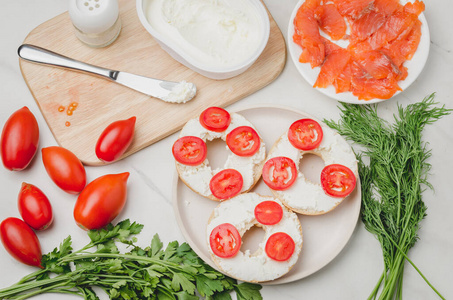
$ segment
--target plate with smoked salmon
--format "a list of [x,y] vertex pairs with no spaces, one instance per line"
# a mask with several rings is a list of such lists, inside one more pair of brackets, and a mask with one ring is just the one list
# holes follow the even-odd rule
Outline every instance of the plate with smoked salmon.
[[428,25],[423,13],[426,4],[419,0],[407,1],[389,0],[300,0],[292,13],[288,29],[288,46],[291,58],[304,79],[312,86],[324,94],[339,101],[358,104],[374,103],[384,101],[405,90],[414,82],[423,69],[429,54],[430,41]]

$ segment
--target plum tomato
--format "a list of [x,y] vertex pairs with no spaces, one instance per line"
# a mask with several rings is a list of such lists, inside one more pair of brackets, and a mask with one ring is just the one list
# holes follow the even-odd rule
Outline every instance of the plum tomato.
[[193,166],[201,164],[205,159],[207,155],[207,147],[205,142],[201,139],[197,137],[193,136],[185,136],[178,139],[174,144],[172,148],[173,155],[176,160],[180,163],[186,165]]
[[4,220],[0,225],[0,237],[5,248],[14,258],[23,263],[32,266],[36,266],[42,268],[41,263],[42,255],[40,243],[34,231],[23,221],[17,218],[11,217]]
[[278,261],[287,261],[293,255],[295,248],[295,244],[292,238],[287,234],[283,232],[278,232],[271,235],[267,241],[265,247],[265,251],[268,256],[272,259]]
[[323,136],[323,132],[321,127],[318,122],[311,119],[301,119],[294,122],[290,127],[288,133],[288,138],[290,142],[295,148],[306,151],[311,150],[317,148],[320,144],[322,140]]
[[224,258],[230,258],[235,256],[240,249],[241,245],[241,237],[237,229],[233,225],[228,223],[223,223],[214,228],[210,234],[210,246],[214,254],[219,257]]
[[211,191],[214,196],[222,200],[228,199],[239,194],[242,188],[243,184],[243,178],[240,172],[234,169],[224,169],[213,176],[210,182],[209,186]]
[[101,160],[105,162],[111,162],[115,161],[121,157],[126,151],[129,147],[132,142],[134,134],[136,119],[135,115],[127,120],[122,120],[116,121],[107,126],[101,134],[96,144],[95,151],[97,157]]
[[254,212],[256,220],[260,223],[264,225],[274,225],[278,223],[279,223],[283,216],[283,210],[282,208],[277,202],[273,201],[263,201],[256,206]]
[[264,164],[262,176],[264,181],[271,189],[276,190],[283,190],[287,189],[292,185],[293,185],[297,177],[297,169],[294,161],[289,158],[285,157],[275,157],[270,159]]
[[86,172],[84,167],[78,158],[70,151],[62,147],[53,146],[42,149],[42,157],[43,163],[48,174],[55,184],[63,190],[70,194],[78,194],[83,190],[86,184]]
[[18,208],[23,220],[31,227],[36,230],[43,230],[50,226],[53,220],[53,214],[51,205],[48,199],[44,193],[37,187],[33,185],[24,182],[19,193],[18,198]]
[[126,202],[127,196],[127,180],[130,174],[126,171],[125,173],[104,175],[96,179],[88,184],[79,195],[74,208],[74,218],[78,226],[85,230],[100,229],[104,227],[114,220],[122,210]]
[[35,117],[26,106],[13,113],[5,123],[1,136],[1,142],[0,153],[3,164],[8,170],[15,171],[19,171],[25,169],[30,163],[37,151],[39,140],[39,128]]
[[222,132],[226,130],[230,124],[231,120],[231,117],[228,111],[218,107],[209,107],[200,114],[199,120],[202,126],[207,129],[213,131],[218,132]]
[[258,134],[254,129],[249,126],[239,126],[231,131],[227,136],[226,141],[227,145],[231,151],[235,154],[239,156],[251,156],[255,154],[259,150],[260,144],[260,138]]
[[332,164],[325,167],[321,172],[321,184],[323,189],[325,193],[333,197],[337,197],[342,198],[348,196],[354,189],[356,185],[356,178],[353,172],[347,167],[343,165],[337,164]]

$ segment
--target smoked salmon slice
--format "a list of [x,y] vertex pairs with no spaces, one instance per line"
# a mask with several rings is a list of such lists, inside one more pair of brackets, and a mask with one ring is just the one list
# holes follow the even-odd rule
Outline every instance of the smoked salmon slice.
[[396,79],[392,78],[377,79],[369,75],[358,63],[354,62],[351,66],[352,73],[351,82],[351,88],[353,95],[357,96],[359,100],[370,100],[376,98],[382,99],[386,99],[390,98],[393,94],[401,89],[398,85]]
[[334,79],[333,85],[336,89],[336,93],[341,93],[351,91],[351,81],[352,77],[351,64],[351,60],[345,67],[338,77]]
[[374,5],[376,13],[377,12],[382,14],[386,16],[390,16],[391,15],[397,10],[401,8],[402,6],[399,2],[399,0],[375,0]]
[[390,42],[401,36],[408,34],[414,25],[417,19],[417,15],[403,11],[397,11],[387,19],[384,25],[376,32],[370,37],[369,42],[373,50],[374,49],[378,49],[385,46]]
[[337,6],[338,10],[342,16],[348,16],[354,19],[360,18],[363,14],[365,14],[369,12],[373,9],[374,5],[373,7],[374,0],[333,0],[333,3]]
[[379,50],[373,50],[369,51],[356,53],[354,56],[356,60],[368,74],[377,79],[381,79],[390,77],[394,77],[396,78],[400,76],[401,72],[399,68],[391,58],[383,52]]
[[351,35],[350,38],[351,43],[355,43],[366,39],[378,30],[386,21],[386,15],[379,12],[372,11],[366,14],[365,14],[356,20],[350,20]]
[[391,56],[401,61],[400,65],[406,60],[410,60],[413,56],[417,48],[421,38],[421,27],[422,23],[418,19],[414,25],[408,35],[403,39],[399,39],[393,42],[386,47],[390,52]]
[[425,9],[425,4],[422,2],[418,0],[417,0],[413,3],[409,3],[411,2],[406,3],[404,7],[404,11],[410,13],[417,15],[417,16],[421,14]]
[[347,28],[346,23],[342,15],[338,11],[334,4],[325,4],[316,8],[314,15],[319,24],[319,27],[333,39],[331,40],[339,40],[343,38],[346,33]]
[[340,75],[345,67],[350,61],[351,55],[347,50],[341,48],[335,51],[334,51],[327,56],[321,68],[320,73],[313,87],[325,88],[332,84],[336,78]]
[[324,45],[319,32],[318,22],[315,18],[314,13],[316,9],[320,4],[322,0],[307,0],[299,9],[294,20],[295,32],[293,39],[296,42],[302,47],[303,51],[299,59],[300,63],[310,63],[312,68],[319,66],[322,64],[325,58]]

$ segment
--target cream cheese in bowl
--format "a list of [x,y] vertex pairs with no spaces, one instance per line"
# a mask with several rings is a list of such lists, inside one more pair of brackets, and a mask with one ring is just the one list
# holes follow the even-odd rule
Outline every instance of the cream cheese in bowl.
[[259,56],[267,43],[269,35],[269,18],[260,0],[137,0],[137,12],[143,25],[169,54],[182,63],[205,76],[216,79],[223,79],[235,76],[245,71]]

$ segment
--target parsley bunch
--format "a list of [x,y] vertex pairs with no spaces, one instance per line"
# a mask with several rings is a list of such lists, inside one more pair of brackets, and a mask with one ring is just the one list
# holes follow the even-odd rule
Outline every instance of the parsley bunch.
[[408,252],[415,244],[419,238],[418,233],[421,221],[425,218],[427,208],[422,199],[423,186],[431,187],[427,179],[430,166],[428,162],[431,152],[421,138],[421,133],[425,126],[434,122],[451,111],[443,107],[436,107],[433,93],[420,102],[409,105],[405,108],[398,106],[398,115],[394,116],[394,123],[390,124],[378,116],[377,105],[362,105],[342,104],[340,121],[336,123],[332,121],[324,121],[331,127],[335,129],[342,135],[353,142],[363,150],[358,155],[361,184],[362,200],[361,216],[367,230],[375,236],[381,245],[384,263],[383,273],[368,299],[398,299],[402,299],[402,289],[404,264],[406,260],[411,264],[436,293],[440,298],[444,299],[441,295],[429,282],[408,257]]
[[[143,225],[124,220],[115,226],[110,224],[105,229],[88,231],[90,243],[78,251],[73,251],[70,236],[51,252],[43,256],[41,264],[44,268],[26,276],[17,283],[9,287],[0,290],[0,299],[25,299],[39,294],[48,293],[75,294],[89,300],[99,299],[91,287],[98,287],[105,291],[111,299],[146,299],[169,300],[195,300],[202,297],[208,300],[231,300],[230,291],[236,291],[238,300],[253,300],[262,299],[260,292],[261,286],[248,283],[241,283],[218,272],[202,261],[186,243],[180,244],[176,241],[169,243],[165,249],[157,234],[153,238],[149,247],[143,249],[135,245],[136,240],[135,235],[141,232]],[[129,253],[121,254],[117,246],[117,242],[125,244],[131,249]]]

